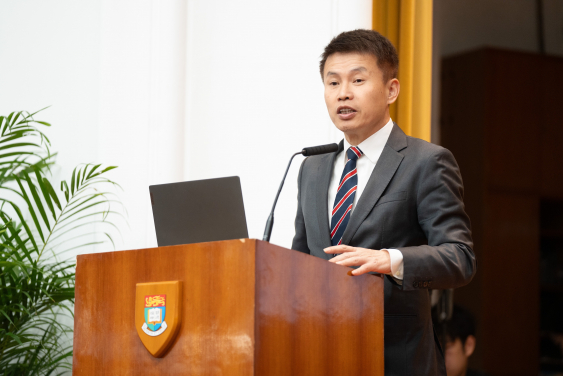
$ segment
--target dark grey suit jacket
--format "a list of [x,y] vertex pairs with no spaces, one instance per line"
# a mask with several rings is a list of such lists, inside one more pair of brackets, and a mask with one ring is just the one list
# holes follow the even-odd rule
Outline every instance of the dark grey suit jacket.
[[[469,220],[463,205],[463,185],[459,169],[453,156],[447,149],[406,135],[395,123],[390,137],[356,206],[343,236],[343,244],[371,249],[396,248],[403,253],[404,277],[402,286],[387,276],[384,283],[385,297],[385,374],[414,376],[446,375],[443,356],[432,326],[430,307],[429,289],[447,289],[460,287],[470,282],[476,270]],[[298,208],[295,221],[295,235],[291,248],[328,260],[331,256],[324,253],[323,249],[331,245],[328,215],[328,188],[335,157],[343,148],[341,141],[339,152],[309,157],[303,161],[298,178]]]

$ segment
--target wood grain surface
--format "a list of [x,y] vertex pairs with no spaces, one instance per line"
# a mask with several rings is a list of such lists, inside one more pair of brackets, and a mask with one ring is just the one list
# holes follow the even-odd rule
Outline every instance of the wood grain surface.
[[[78,256],[77,267],[73,375],[374,375],[383,375],[383,279],[374,275],[352,277],[346,267],[331,264],[324,260],[259,241],[247,239]],[[135,326],[135,284],[162,281],[182,281],[183,293],[181,326],[168,351],[160,358],[153,357],[142,344]]]
[[[231,241],[165,247],[79,256],[77,266],[73,374],[78,375],[247,375],[252,375],[254,349],[254,250],[251,242]],[[180,331],[164,358],[154,358],[144,347],[135,329],[135,292],[137,283],[168,281],[173,280],[182,281],[183,286],[182,319]]]
[[306,375],[311,376],[384,375],[383,313],[383,277],[373,275],[351,276],[350,268],[330,263],[324,260],[295,251],[291,251],[263,242],[258,242],[256,258],[256,375]]

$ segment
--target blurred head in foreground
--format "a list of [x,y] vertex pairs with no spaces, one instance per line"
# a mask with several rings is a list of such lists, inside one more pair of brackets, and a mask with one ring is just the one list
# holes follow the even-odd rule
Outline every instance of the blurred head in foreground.
[[472,370],[468,370],[468,360],[475,350],[476,342],[476,334],[475,321],[473,315],[467,310],[459,306],[454,305],[452,316],[450,320],[442,323],[438,322],[436,315],[433,315],[434,324],[439,337],[446,340],[444,345],[443,343],[446,368],[448,376],[459,376],[482,375],[484,374]]

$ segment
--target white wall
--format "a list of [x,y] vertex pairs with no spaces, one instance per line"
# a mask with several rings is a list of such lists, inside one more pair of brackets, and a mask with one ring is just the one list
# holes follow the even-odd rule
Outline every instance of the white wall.
[[[54,126],[42,128],[52,141],[52,151],[58,152],[57,166],[53,169],[55,180],[63,178],[70,180],[73,168],[80,163],[97,161],[98,157],[99,91],[100,7],[96,2],[55,1],[51,2],[35,1],[0,1],[0,13],[3,17],[0,26],[0,114],[7,115],[13,111],[26,110],[32,112],[48,106],[52,106],[38,115],[36,119],[51,122]],[[63,244],[58,250],[94,241],[93,235]],[[59,256],[63,258],[71,257],[79,251],[94,252],[92,246],[81,250],[77,249]]]
[[122,197],[128,211],[130,231],[124,230],[124,242],[119,249],[143,248],[157,246],[148,191],[148,185],[185,180],[183,172],[185,160],[183,137],[185,132],[184,113],[186,57],[186,2],[181,0],[169,1],[134,0],[122,1],[101,0],[101,33],[99,98],[100,104],[98,129],[99,141],[97,147],[100,162],[119,165],[113,178],[125,189]]
[[[0,114],[16,110],[35,110],[52,104],[40,117],[54,124],[48,132],[53,141],[53,149],[59,151],[57,176],[67,178],[78,162],[99,162],[120,166],[110,176],[125,188],[121,196],[129,213],[129,228],[122,226],[123,241],[118,244],[118,250],[156,246],[147,185],[179,181],[233,175],[241,176],[250,237],[260,238],[271,204],[290,155],[303,147],[336,141],[342,138],[331,124],[324,105],[318,62],[323,48],[334,35],[344,30],[371,27],[371,0],[321,0],[273,2],[253,0],[235,1],[218,0],[122,1],[99,0],[86,2],[29,0],[22,2],[0,0],[0,56]],[[272,242],[288,247],[291,243],[297,190],[296,179],[300,159],[295,161],[278,204]]]
[[37,119],[43,119],[55,125],[46,131],[51,138],[54,150],[59,152],[58,161],[64,175],[71,173],[74,165],[80,162],[94,161],[99,153],[97,149],[99,101],[99,58],[100,40],[99,35],[101,11],[98,3],[63,0],[49,2],[41,1],[16,1],[0,0],[0,13],[3,17],[0,26],[0,114],[5,115],[12,111],[26,110],[35,111],[48,106],[53,106],[39,115]]
[[[189,1],[188,18],[189,30],[188,34],[187,125],[185,175],[187,179],[199,179],[219,176],[240,175],[242,182],[250,236],[261,238],[270,207],[290,156],[305,146],[327,143],[336,138],[324,104],[318,61],[323,48],[334,34],[345,28],[370,27],[371,16],[366,19],[365,13],[370,14],[370,1],[357,1],[339,18],[341,2],[333,2],[332,7],[322,6],[327,2],[293,0],[282,2],[267,2],[259,0],[248,0],[244,2],[206,1]],[[301,157],[296,159],[277,207],[272,242],[289,247],[291,242],[297,195],[296,178]]]

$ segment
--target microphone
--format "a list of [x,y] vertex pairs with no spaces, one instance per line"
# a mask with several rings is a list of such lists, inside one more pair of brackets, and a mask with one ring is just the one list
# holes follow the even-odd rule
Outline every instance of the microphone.
[[274,220],[274,211],[286,177],[293,159],[296,156],[300,154],[304,156],[310,156],[334,152],[338,151],[338,146],[335,142],[331,144],[329,144],[303,148],[301,152],[298,152],[292,155],[288,164],[284,175],[276,195],[270,214],[267,221],[263,237],[263,241],[270,241]]
[[328,153],[335,152],[338,150],[338,145],[335,143],[331,143],[333,144],[329,144],[311,147],[304,148],[301,153],[301,154],[305,156],[309,156]]

